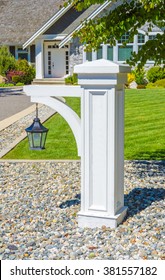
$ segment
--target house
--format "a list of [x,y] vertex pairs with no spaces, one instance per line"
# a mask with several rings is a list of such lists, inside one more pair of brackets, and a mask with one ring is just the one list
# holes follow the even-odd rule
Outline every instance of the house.
[[[105,9],[111,9],[112,3],[106,0],[102,5],[97,4],[92,6],[87,9],[80,12],[76,11],[72,4],[71,4],[66,7],[63,6],[64,1],[56,0],[18,0],[0,0],[0,10],[1,16],[0,27],[1,31],[0,36],[0,45],[8,45],[10,52],[17,58],[27,59],[30,63],[35,64],[36,70],[36,77],[35,81],[38,82],[44,79],[48,79],[55,78],[59,80],[64,78],[66,76],[72,74],[74,65],[81,63],[87,60],[93,60],[103,58],[111,60],[115,62],[124,63],[130,56],[132,51],[138,52],[138,50],[146,41],[151,39],[158,33],[163,33],[156,25],[148,35],[146,34],[147,28],[147,24],[141,27],[138,31],[138,35],[134,35],[134,40],[128,44],[124,49],[122,43],[128,38],[129,32],[122,36],[121,40],[113,47],[109,45],[101,45],[97,52],[85,52],[82,45],[79,42],[78,38],[73,38],[74,31],[80,29],[84,20],[86,19],[93,18],[104,12]],[[152,64],[153,60],[147,63]]]

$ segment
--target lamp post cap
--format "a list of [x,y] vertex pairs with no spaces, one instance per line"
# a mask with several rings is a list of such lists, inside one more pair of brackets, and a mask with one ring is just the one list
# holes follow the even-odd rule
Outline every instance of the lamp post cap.
[[109,74],[124,73],[128,73],[131,71],[131,67],[127,65],[123,65],[104,59],[98,59],[100,60],[90,61],[86,61],[85,63],[77,65],[74,68],[74,72],[78,74]]

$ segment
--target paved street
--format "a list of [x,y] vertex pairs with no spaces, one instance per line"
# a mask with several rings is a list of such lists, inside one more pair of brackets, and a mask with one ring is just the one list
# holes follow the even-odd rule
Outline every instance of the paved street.
[[1,121],[17,113],[18,113],[32,105],[33,103],[30,102],[30,97],[29,97],[24,94],[22,89],[15,90],[6,88],[4,89],[0,88],[0,121]]

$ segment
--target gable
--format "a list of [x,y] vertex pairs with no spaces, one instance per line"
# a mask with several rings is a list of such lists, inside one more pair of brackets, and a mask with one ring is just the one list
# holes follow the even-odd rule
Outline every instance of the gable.
[[69,25],[74,21],[85,12],[83,11],[79,12],[73,7],[71,7],[68,11],[51,26],[44,34],[44,35],[53,34],[58,34],[65,33]]
[[57,21],[44,33],[44,35],[53,34],[68,34],[77,27],[77,25],[81,23],[87,17],[96,9],[100,6],[98,5],[93,5],[86,10],[84,10],[79,12],[73,7],[72,7]]

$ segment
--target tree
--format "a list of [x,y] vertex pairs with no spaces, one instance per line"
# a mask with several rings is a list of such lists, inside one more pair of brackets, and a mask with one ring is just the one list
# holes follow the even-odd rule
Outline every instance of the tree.
[[1,46],[0,49],[0,75],[6,75],[6,73],[8,70],[15,69],[15,65],[16,61],[15,59],[10,53],[7,47],[5,46]]
[[[157,25],[161,28],[165,28],[165,9],[164,0],[125,0],[121,1],[117,0],[109,0],[110,6],[115,4],[115,8],[113,10],[107,9],[98,17],[85,23],[82,29],[74,34],[80,38],[80,42],[84,44],[87,51],[95,50],[99,48],[100,44],[103,43],[112,45],[116,45],[116,40],[119,40],[125,33],[129,31],[130,36],[128,42],[134,35],[138,33],[137,29],[144,25],[147,21],[148,25],[148,32],[152,29],[153,25]],[[129,61],[126,61],[131,65],[136,65],[138,62],[138,68],[143,67],[147,60],[151,58],[155,61],[155,64],[165,63],[165,33],[161,34],[157,34],[155,39],[147,41],[142,47],[139,51],[138,54],[134,53]],[[81,10],[88,7],[93,4],[102,4],[106,1],[100,0],[86,0],[82,1],[78,0],[73,0],[77,10]]]

